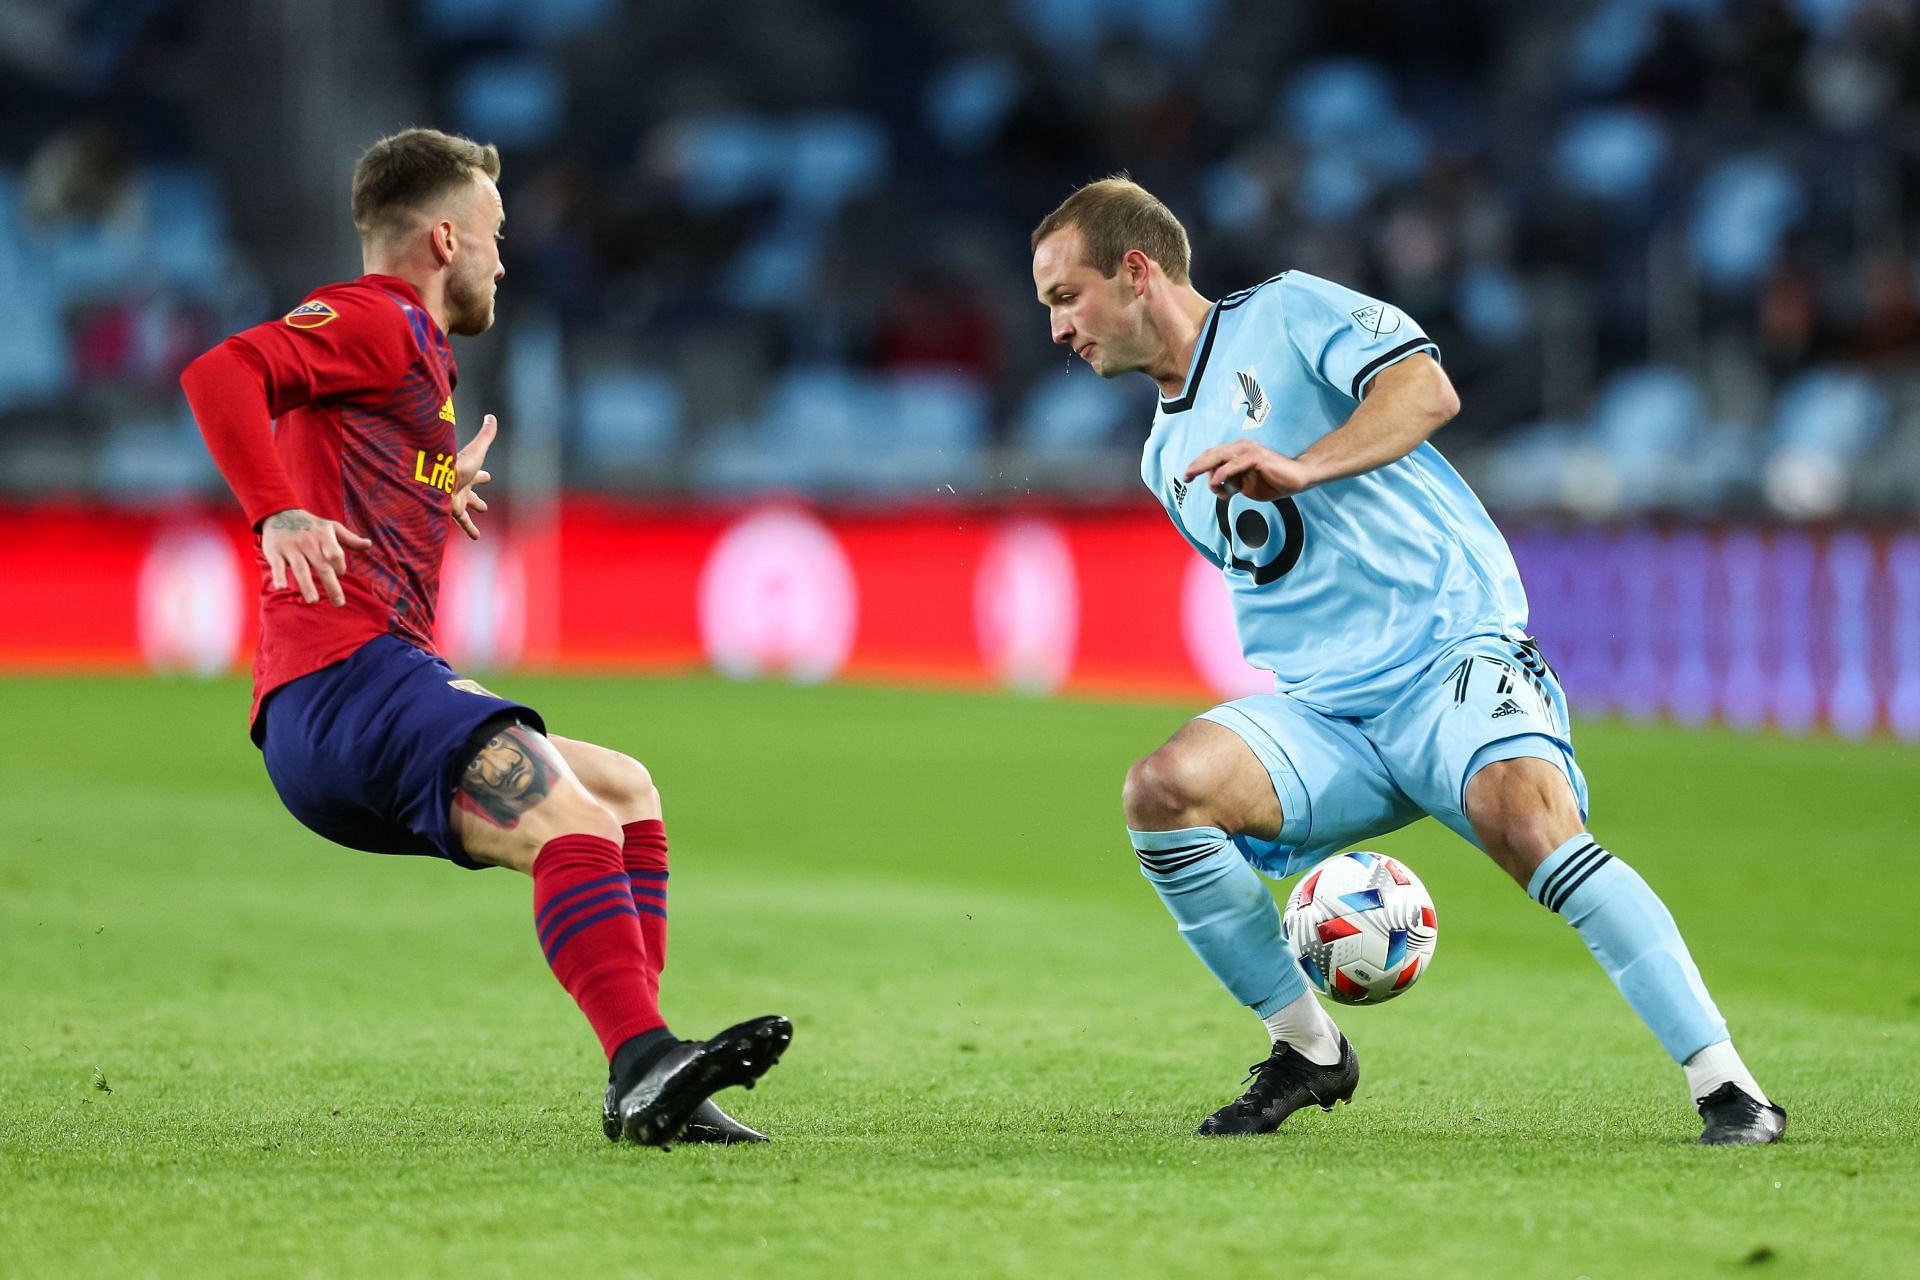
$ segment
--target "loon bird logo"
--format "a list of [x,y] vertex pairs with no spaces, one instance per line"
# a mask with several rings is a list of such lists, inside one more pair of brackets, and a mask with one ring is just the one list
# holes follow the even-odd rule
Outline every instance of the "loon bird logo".
[[1245,403],[1246,417],[1254,427],[1262,424],[1270,411],[1270,404],[1261,387],[1250,371],[1237,373]]

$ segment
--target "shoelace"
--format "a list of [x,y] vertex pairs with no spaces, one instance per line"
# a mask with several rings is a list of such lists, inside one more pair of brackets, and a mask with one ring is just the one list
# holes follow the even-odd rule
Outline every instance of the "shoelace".
[[1236,1100],[1236,1105],[1248,1108],[1257,1107],[1285,1089],[1301,1082],[1302,1073],[1294,1065],[1305,1060],[1295,1057],[1281,1059],[1271,1056],[1250,1066],[1242,1097]]

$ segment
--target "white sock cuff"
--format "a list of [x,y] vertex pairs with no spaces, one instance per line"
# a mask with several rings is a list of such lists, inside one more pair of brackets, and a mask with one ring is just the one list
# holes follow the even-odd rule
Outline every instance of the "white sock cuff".
[[1683,1065],[1690,1095],[1696,1103],[1727,1083],[1733,1083],[1765,1105],[1770,1102],[1728,1038],[1709,1045],[1689,1057]]

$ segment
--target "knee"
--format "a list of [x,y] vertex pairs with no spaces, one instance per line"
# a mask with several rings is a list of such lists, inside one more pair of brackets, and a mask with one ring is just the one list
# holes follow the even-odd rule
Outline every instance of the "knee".
[[1583,824],[1564,778],[1539,761],[1521,760],[1492,763],[1475,776],[1469,788],[1468,817],[1484,850],[1524,887],[1533,873],[1560,845],[1580,832]]
[[1511,810],[1500,812],[1476,824],[1476,831],[1484,845],[1517,875],[1524,873],[1528,876],[1569,836],[1559,835],[1559,826],[1548,813],[1537,810]]
[[1182,752],[1166,746],[1130,766],[1123,787],[1123,807],[1128,825],[1137,830],[1161,830],[1193,825],[1197,812],[1203,805],[1204,780],[1195,764]]
[[608,752],[592,790],[595,798],[622,824],[662,817],[662,804],[658,789],[649,770],[637,760],[618,752]]

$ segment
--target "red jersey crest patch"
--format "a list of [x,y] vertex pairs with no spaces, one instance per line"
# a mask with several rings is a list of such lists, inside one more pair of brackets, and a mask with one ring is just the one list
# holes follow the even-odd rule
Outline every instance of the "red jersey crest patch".
[[339,314],[328,304],[317,299],[305,303],[286,314],[283,318],[286,325],[299,329],[312,329],[317,328],[337,318]]

